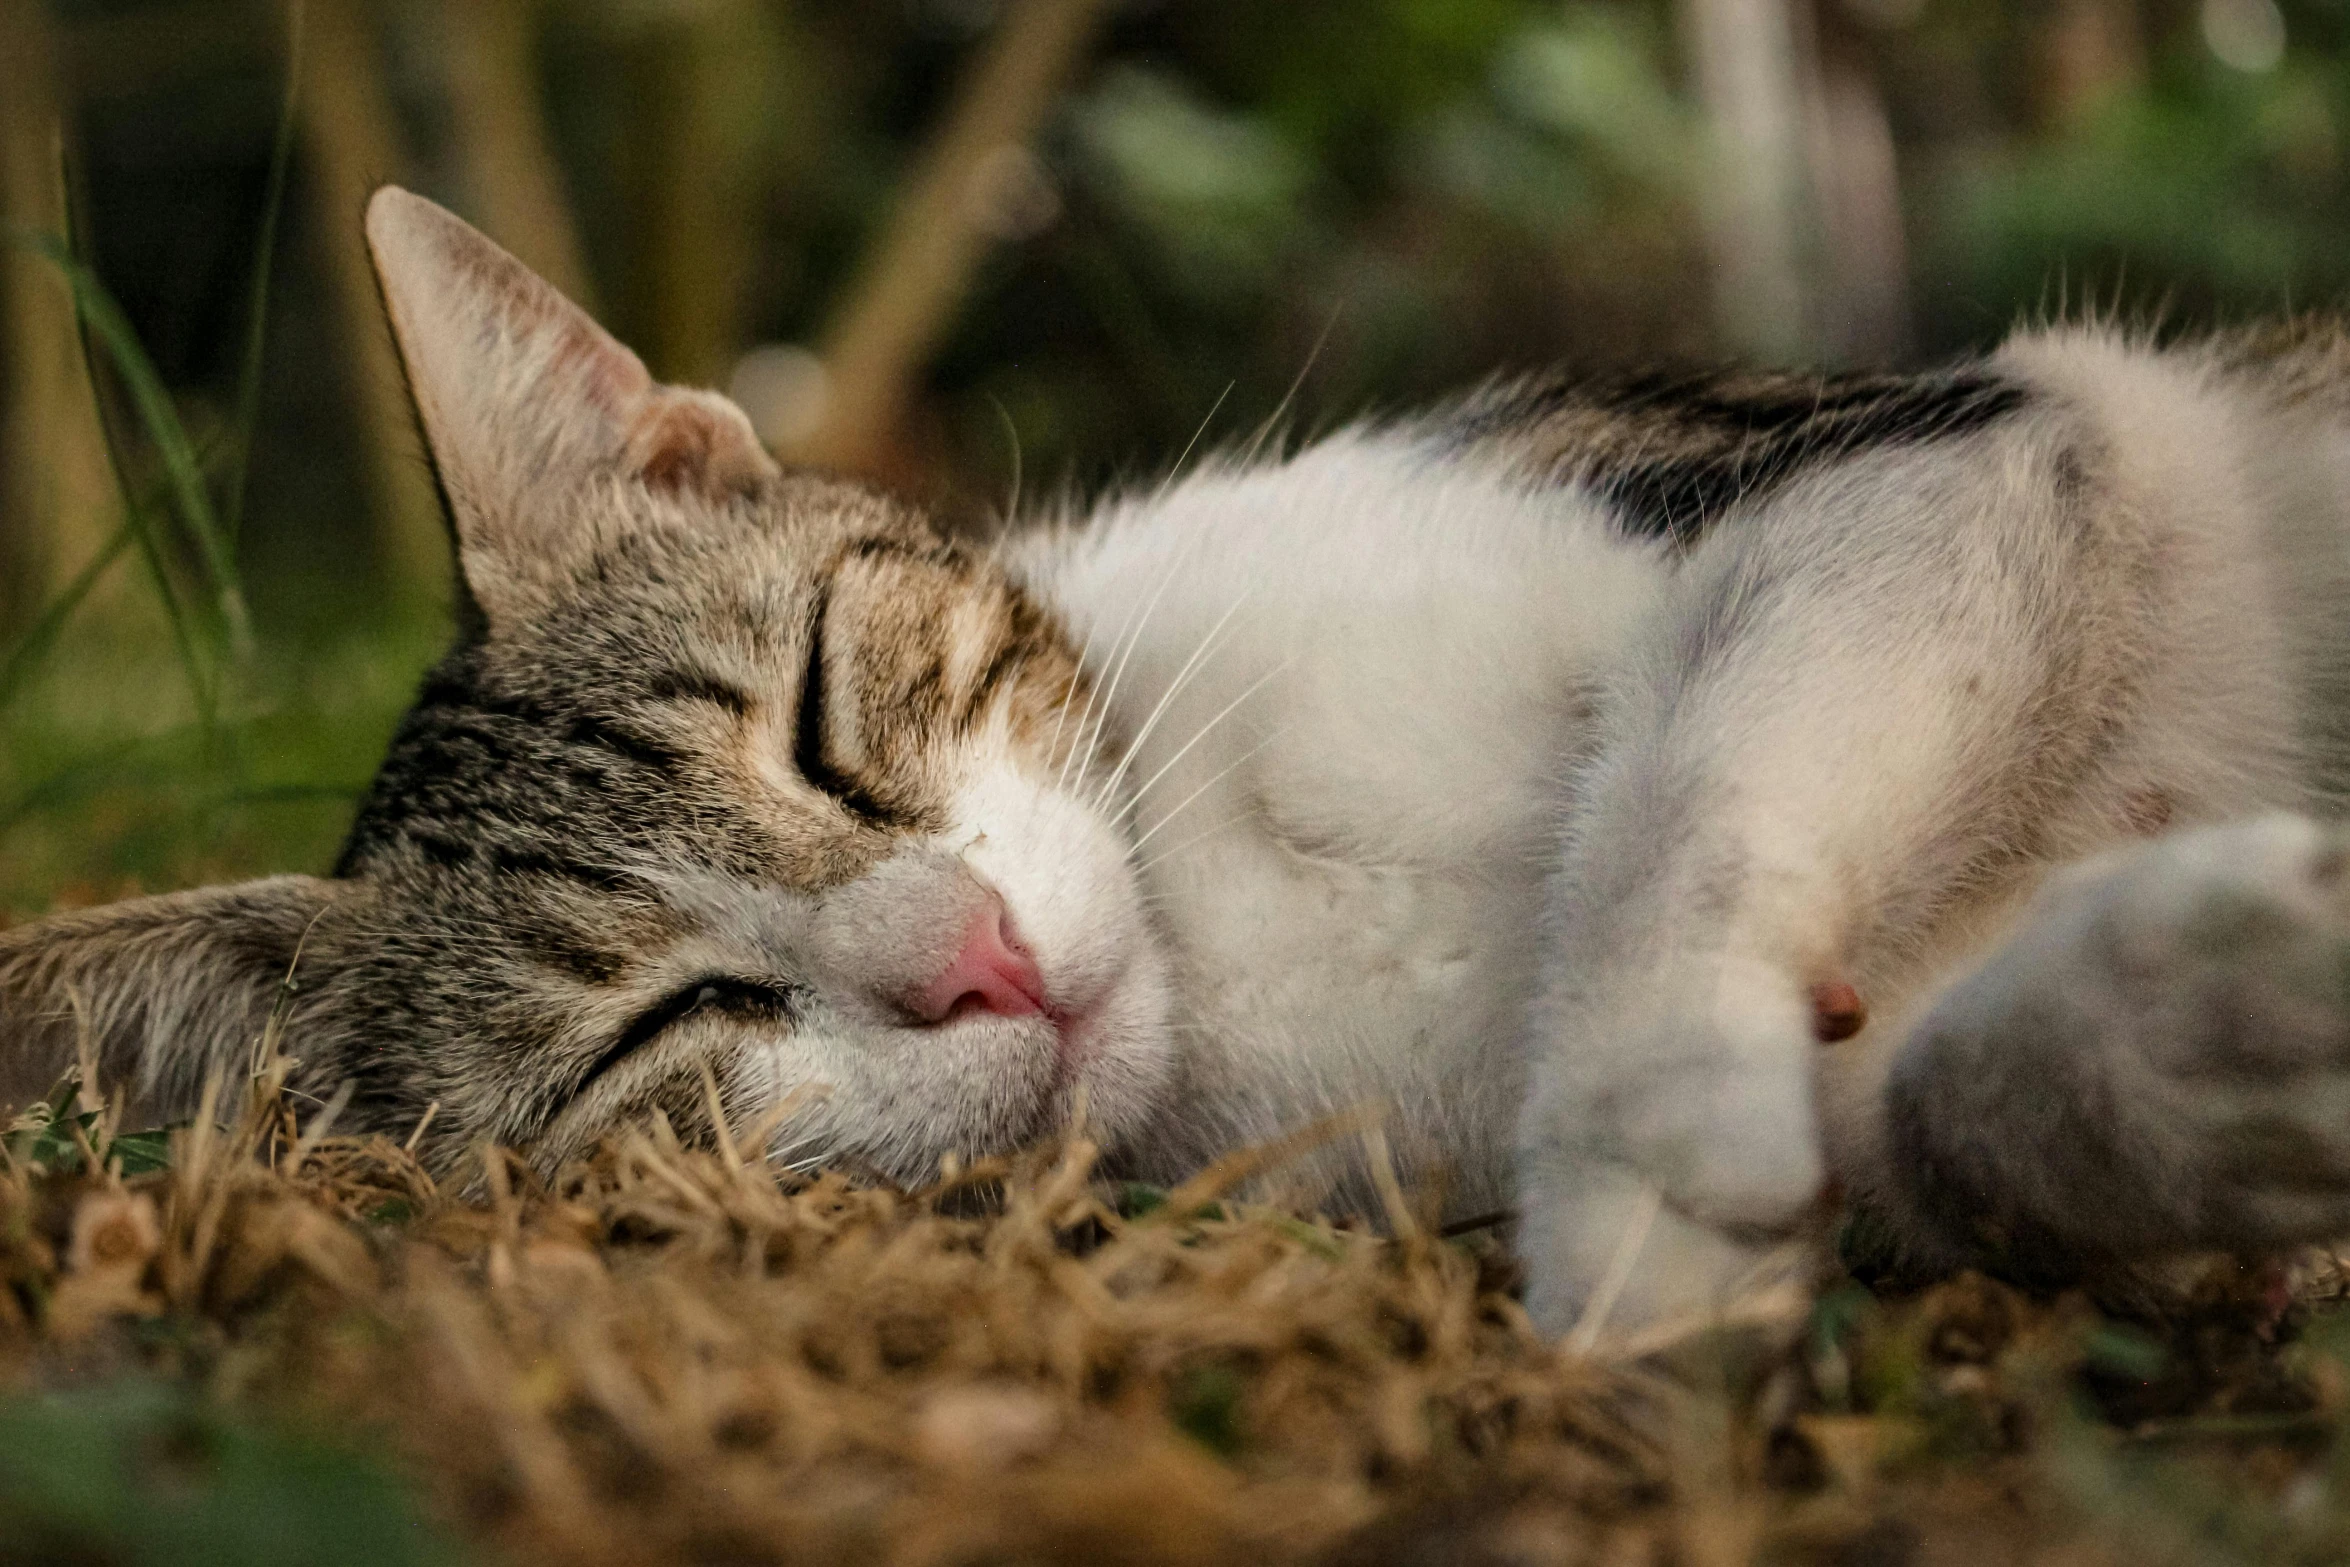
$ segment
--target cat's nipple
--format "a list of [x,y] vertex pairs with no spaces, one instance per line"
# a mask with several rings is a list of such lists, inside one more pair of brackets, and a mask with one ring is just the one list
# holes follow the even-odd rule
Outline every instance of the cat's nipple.
[[1001,900],[990,896],[968,929],[958,952],[943,971],[912,999],[911,1008],[918,1020],[933,1025],[977,1010],[1014,1018],[1045,1014],[1051,1009],[1039,966],[1015,933]]
[[1828,980],[1813,985],[1810,992],[1815,1038],[1822,1043],[1838,1043],[1856,1036],[1867,1023],[1866,1003],[1852,984],[1842,980]]

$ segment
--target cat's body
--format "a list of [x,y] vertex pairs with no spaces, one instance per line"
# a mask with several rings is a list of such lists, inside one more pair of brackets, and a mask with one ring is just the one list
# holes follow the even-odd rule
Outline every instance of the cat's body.
[[[1698,378],[1514,387],[1422,424],[1340,434],[1283,463],[1202,474],[1013,545],[1016,570],[1094,642],[1097,674],[1133,644],[1122,727],[1180,682],[1132,768],[1161,781],[1137,809],[1145,888],[1163,914],[1187,1022],[1186,1085],[1154,1141],[1175,1167],[1367,1097],[1389,1104],[1399,1146],[1448,1164],[1462,1210],[1525,1197],[1527,1245],[1576,1299],[1636,1223],[1657,1266],[1631,1309],[1691,1302],[1739,1268],[1751,1239],[1794,1226],[1829,1175],[1944,1260],[1975,1245],[1974,1215],[1931,1237],[1913,1177],[1884,1142],[1886,1073],[1934,1004],[2036,926],[2032,895],[2050,871],[2164,830],[2328,806],[2345,782],[2339,724],[2350,643],[2350,435],[2340,339],[2316,330],[2163,353],[2102,330],[2027,334],[1965,372],[1919,378]],[[2013,1046],[2046,1118],[1947,1129],[2020,1179],[2074,1109],[2024,1056],[2091,1041],[2090,1024]],[[1811,991],[1847,984],[1874,1014],[1854,1038],[1823,1042]],[[2121,1031],[2143,1023],[2086,962],[2052,982]],[[2183,1172],[2135,1170],[2118,1150],[2081,1224],[2147,1174],[2171,1179],[2158,1203],[2194,1206]],[[2086,1254],[2089,1238],[2000,1237],[2036,1267],[2035,1245]]]
[[1661,549],[1626,545],[1589,506],[1442,455],[1425,432],[1338,435],[1283,463],[1206,471],[1071,523],[1013,537],[1007,562],[1070,626],[1108,699],[1111,732],[1130,737],[1138,872],[1176,976],[1180,1085],[1133,1151],[1158,1178],[1359,1104],[1380,1103],[1401,1157],[1442,1164],[1456,1207],[1484,1212],[1507,1205],[1527,1006],[1543,967],[1542,905],[1560,829],[1561,785],[1587,736],[1599,679],[1641,615],[1656,606],[1667,570]]
[[1463,1211],[1518,1206],[1538,1317],[1563,1325],[1613,1273],[1626,1317],[1704,1303],[1839,1187],[1931,1267],[1978,1258],[2078,1273],[2192,1247],[2270,1247],[2350,1229],[2350,937],[2337,838],[2308,819],[2342,792],[2350,548],[2350,347],[2318,330],[2162,352],[2096,330],[2025,335],[1981,366],[1926,379],[1724,378],[1514,386],[1418,423],[1346,431],[1281,461],[1215,465],[975,554],[868,491],[777,471],[722,401],[652,385],[627,353],[445,213],[387,192],[369,230],[461,545],[469,628],[404,725],[334,881],[287,878],[66,916],[0,939],[11,1088],[37,1087],[80,1025],[156,1107],[184,1108],[205,1073],[232,1067],[274,1007],[314,1089],[355,1082],[347,1123],[410,1130],[444,1163],[486,1138],[565,1155],[642,1110],[771,1126],[773,1158],[856,1163],[905,1180],[1048,1133],[1080,1109],[1126,1167],[1158,1178],[1361,1103],[1385,1104],[1389,1145]]

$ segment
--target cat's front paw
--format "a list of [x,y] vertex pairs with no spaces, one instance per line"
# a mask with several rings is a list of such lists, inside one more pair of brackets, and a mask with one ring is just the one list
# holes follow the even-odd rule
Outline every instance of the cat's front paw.
[[1565,1331],[1597,1309],[1618,1329],[1726,1305],[1761,1260],[1820,1216],[1827,1182],[1813,1098],[1811,1057],[1816,1049],[1811,1003],[1793,978],[1773,966],[1722,954],[1680,954],[1642,965],[1635,982],[1577,993],[1549,1013],[1520,1129],[1521,1241],[1529,1271],[1529,1311],[1549,1331]]
[[1517,1247],[1527,1270],[1526,1310],[1539,1330],[1586,1346],[1669,1321],[1711,1314],[1733,1304],[1782,1250],[1781,1246],[1754,1232],[1735,1233],[1689,1217],[1641,1173],[1620,1165],[1584,1165],[1527,1172]]
[[1922,1217],[1962,1251],[2018,1255],[2043,1268],[2204,1248],[2256,1251],[2350,1235],[2350,837],[2340,828],[2282,816],[2177,835],[2075,870],[2045,892],[2013,941],[1935,1006],[1895,1063],[1887,1094],[1892,1153]]

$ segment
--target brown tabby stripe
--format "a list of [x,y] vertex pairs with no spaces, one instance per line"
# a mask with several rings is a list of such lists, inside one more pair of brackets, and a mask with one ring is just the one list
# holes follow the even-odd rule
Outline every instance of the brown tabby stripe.
[[1627,533],[1687,547],[1734,505],[1776,490],[1806,472],[1875,448],[1957,437],[1982,429],[2026,405],[2028,390],[1977,365],[1923,375],[1658,372],[1599,379],[1554,376],[1503,386],[1470,400],[1445,432],[1455,447],[1482,447],[1549,480],[1580,480],[1613,504]]
[[870,793],[861,782],[829,761],[826,746],[827,682],[825,672],[826,626],[838,568],[816,588],[808,619],[807,654],[795,727],[794,762],[802,778],[812,787],[825,794],[871,825],[885,827],[898,824],[898,813]]

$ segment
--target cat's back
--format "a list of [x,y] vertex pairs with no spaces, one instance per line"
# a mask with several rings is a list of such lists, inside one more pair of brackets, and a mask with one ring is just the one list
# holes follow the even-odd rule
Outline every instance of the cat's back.
[[[2035,467],[2020,451],[2074,449],[2084,462],[2044,465],[2108,499],[2127,491],[2219,552],[2202,576],[2207,597],[2235,576],[2338,585],[2350,488],[2350,353],[2338,328],[2311,325],[2167,348],[2093,327],[2024,333],[1991,357],[1917,375],[1660,374],[1505,382],[1418,424],[1351,429],[1279,462],[1207,467],[1007,546],[1013,566],[1056,608],[1084,648],[1098,700],[1071,718],[1132,749],[1118,783],[1132,792],[1137,861],[1186,979],[1202,1100],[1228,1108],[1196,1148],[1293,1127],[1307,1115],[1382,1094],[1474,1165],[1503,1109],[1459,1104],[1462,1083],[1506,1097],[1517,1079],[1507,1063],[1480,1060],[1513,1046],[1537,961],[1539,883],[1566,815],[1576,763],[1607,746],[1610,686],[1637,651],[1766,530],[1807,527],[1800,496],[1836,492],[1883,541],[1903,534],[1909,481],[1982,486],[1985,527],[2010,514],[1993,491]],[[2307,667],[2350,668],[2236,618],[2235,640]]]

